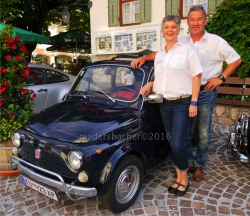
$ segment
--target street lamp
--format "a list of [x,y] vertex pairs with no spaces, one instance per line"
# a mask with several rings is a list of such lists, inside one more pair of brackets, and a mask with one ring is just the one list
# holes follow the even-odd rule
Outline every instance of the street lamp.
[[87,5],[89,10],[92,6],[92,1],[88,1],[88,4],[76,4],[81,0],[77,0],[76,2],[67,6],[67,7],[65,6],[61,14],[62,14],[62,17],[63,23],[67,25],[68,23],[69,25],[70,17],[70,12],[68,11],[68,7],[74,5]]
[[62,12],[61,15],[62,13],[62,19],[64,24],[68,24],[70,20],[70,14],[67,7],[65,7]]

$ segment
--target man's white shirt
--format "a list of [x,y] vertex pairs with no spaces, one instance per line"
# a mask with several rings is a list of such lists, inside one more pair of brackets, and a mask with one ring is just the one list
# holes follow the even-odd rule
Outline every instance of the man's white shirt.
[[210,79],[214,77],[218,77],[222,72],[222,68],[224,60],[227,64],[229,64],[239,59],[240,57],[238,53],[222,38],[214,34],[209,33],[205,31],[205,33],[203,37],[198,41],[194,43],[193,42],[191,37],[190,34],[178,37],[178,41],[191,45],[194,49],[196,49],[199,55],[201,63],[203,70],[201,81],[201,85],[205,85],[206,84],[208,79]]

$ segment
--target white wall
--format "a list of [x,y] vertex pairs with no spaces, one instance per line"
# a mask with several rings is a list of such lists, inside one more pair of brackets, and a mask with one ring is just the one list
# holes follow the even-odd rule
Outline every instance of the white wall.
[[[152,47],[152,50],[155,51],[159,50],[160,46],[164,45],[164,38],[162,38],[161,30],[161,23],[162,19],[165,15],[165,0],[151,0],[151,22],[127,27],[108,27],[108,0],[92,0],[92,6],[90,10],[91,30],[91,39],[92,55],[106,55],[122,53],[133,53],[138,52],[136,42],[136,36],[139,32],[146,31],[144,32],[155,30],[157,35],[156,36],[157,38],[155,46]],[[115,48],[115,35],[125,33],[132,34],[133,40],[133,47],[131,51],[124,50],[120,52]],[[109,36],[111,37],[112,49],[105,49],[99,50],[99,39]],[[182,20],[181,26],[181,30],[180,35],[187,34],[188,28],[186,24],[186,20]]]

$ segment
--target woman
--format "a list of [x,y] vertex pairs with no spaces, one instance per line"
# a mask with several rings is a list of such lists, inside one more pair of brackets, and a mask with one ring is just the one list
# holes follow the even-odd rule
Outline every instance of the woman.
[[[160,111],[166,132],[172,151],[173,160],[176,167],[177,176],[175,181],[168,189],[169,193],[173,193],[177,196],[181,196],[185,195],[189,187],[188,176],[187,177],[188,162],[186,148],[187,144],[188,132],[190,129],[192,117],[197,116],[197,102],[199,91],[202,70],[199,59],[194,49],[189,46],[178,41],[177,37],[180,31],[180,17],[173,15],[168,15],[162,19],[162,32],[165,38],[166,44],[156,55],[155,62],[155,80],[151,84],[155,93],[163,95],[164,99],[163,103],[160,104]],[[142,91],[141,95],[145,95]]]

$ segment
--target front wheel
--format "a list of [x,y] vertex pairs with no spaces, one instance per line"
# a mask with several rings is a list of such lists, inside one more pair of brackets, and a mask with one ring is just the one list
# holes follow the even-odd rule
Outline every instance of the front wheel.
[[131,206],[137,197],[140,191],[142,185],[143,175],[143,167],[142,163],[139,158],[133,155],[129,155],[122,160],[118,165],[111,177],[111,181],[107,192],[103,195],[101,197],[102,204],[109,210],[113,212],[119,213],[125,210]]

